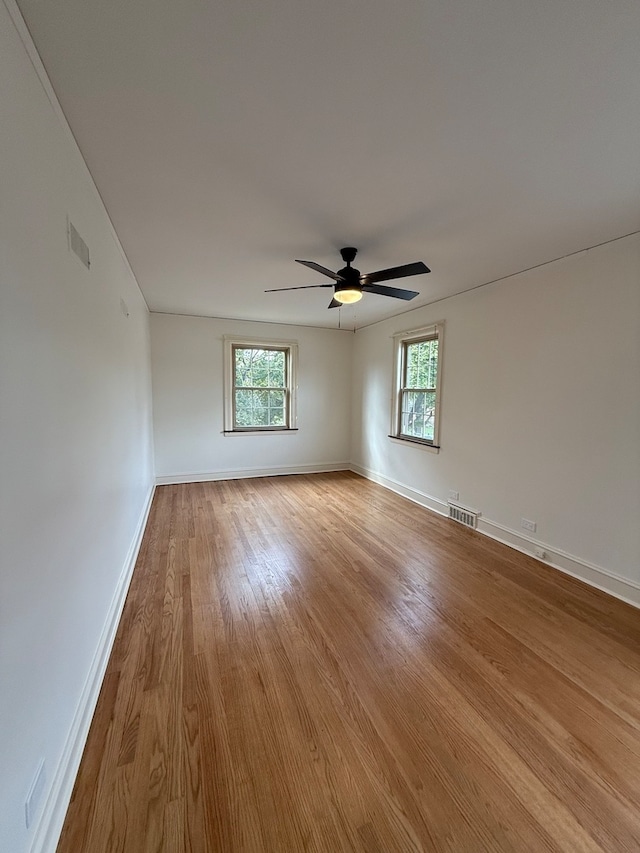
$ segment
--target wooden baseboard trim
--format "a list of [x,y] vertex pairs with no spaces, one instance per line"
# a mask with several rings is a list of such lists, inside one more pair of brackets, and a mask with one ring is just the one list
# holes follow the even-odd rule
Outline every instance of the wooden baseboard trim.
[[[535,557],[535,549],[540,548],[546,552],[545,564],[552,567],[635,607],[640,608],[640,584],[541,541],[535,540],[505,526],[481,516],[478,522],[478,532],[530,556]],[[428,509],[441,515],[447,515],[447,503],[425,493],[407,486],[364,467],[352,463],[350,467],[353,472],[385,487]]]
[[150,489],[116,587],[100,638],[58,765],[55,770],[51,786],[31,843],[30,853],[55,853],[73,789],[74,784],[105,673],[148,518],[155,490],[155,484]]

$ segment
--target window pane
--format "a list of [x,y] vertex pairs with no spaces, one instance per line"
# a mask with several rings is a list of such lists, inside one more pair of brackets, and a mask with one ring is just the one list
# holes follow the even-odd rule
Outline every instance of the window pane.
[[435,411],[435,391],[403,391],[402,396],[401,421],[401,433],[408,436],[430,440],[434,439]]
[[279,409],[284,409],[284,392],[279,390],[274,391],[269,391],[268,393],[269,395],[268,404],[270,408]]
[[438,352],[438,339],[429,340],[410,343],[405,344],[405,388],[435,388],[437,380]]
[[259,348],[249,347],[243,348],[237,346],[234,350],[234,383],[236,387],[285,387],[285,369],[286,365],[285,352],[281,350],[267,350]]
[[252,386],[252,350],[248,349],[234,349],[234,383],[236,387],[248,386]]
[[268,360],[268,385],[271,387],[277,387],[284,388],[285,384],[285,353],[282,351],[267,351]]
[[285,426],[285,415],[284,408],[271,408],[269,411],[269,426]]
[[225,431],[260,429],[290,429],[295,421],[295,374],[297,358],[297,344],[293,342],[274,343],[264,342],[247,343],[228,339],[225,343],[225,362],[227,366],[225,373]]
[[286,426],[285,409],[285,396],[284,391],[278,390],[273,390],[269,392],[269,426]]
[[253,399],[251,391],[236,390],[235,395],[235,421],[237,426],[251,426],[253,422]]
[[285,401],[284,392],[279,390],[243,389],[236,389],[235,394],[235,426],[242,427],[286,426]]

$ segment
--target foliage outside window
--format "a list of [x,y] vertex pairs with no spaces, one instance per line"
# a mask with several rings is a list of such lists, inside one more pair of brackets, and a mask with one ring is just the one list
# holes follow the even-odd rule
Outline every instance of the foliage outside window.
[[427,328],[396,336],[396,381],[393,435],[398,438],[414,441],[438,447],[438,431],[440,388],[442,324]]
[[291,343],[227,340],[227,375],[225,428],[226,432],[289,430],[294,427],[294,400],[295,344]]

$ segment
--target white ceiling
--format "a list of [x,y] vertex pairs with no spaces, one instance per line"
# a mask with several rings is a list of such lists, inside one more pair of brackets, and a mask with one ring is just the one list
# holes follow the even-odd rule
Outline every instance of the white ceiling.
[[[151,310],[327,326],[360,326],[640,229],[640,3],[636,0],[248,0],[110,0],[17,0],[55,90],[98,187]],[[337,271],[342,265],[337,249],[348,244],[361,249],[355,265],[364,272],[424,259],[433,273],[396,283],[422,292],[410,303],[369,294],[357,306],[327,311],[330,289],[264,294],[263,289],[328,282],[292,259],[310,259]]]

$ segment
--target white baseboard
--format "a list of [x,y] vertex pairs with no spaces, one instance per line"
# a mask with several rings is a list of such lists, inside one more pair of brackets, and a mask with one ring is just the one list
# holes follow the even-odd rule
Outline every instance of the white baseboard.
[[448,509],[446,503],[425,493],[407,486],[393,479],[387,477],[371,470],[352,463],[349,469],[365,478],[377,483],[394,492],[440,515],[448,516]]
[[496,522],[481,517],[478,521],[478,531],[529,556],[535,556],[534,552],[536,548],[540,548],[547,554],[543,562],[560,571],[584,582],[633,606],[640,608],[640,584],[555,547],[523,535]]
[[33,836],[30,853],[55,853],[71,796],[75,780],[115,637],[151,507],[155,486],[151,486],[119,578],[99,641],[58,765],[55,770],[51,787]]
[[225,470],[205,472],[191,472],[161,475],[156,478],[156,485],[167,485],[226,480],[304,474],[323,473],[346,470],[351,470],[350,463],[332,463],[312,465],[282,466],[259,468],[247,468],[232,470]]
[[[481,516],[478,520],[478,532],[509,546],[529,556],[535,556],[535,549],[541,549],[546,553],[545,564],[636,607],[640,609],[640,584],[541,541],[535,540],[505,526]],[[441,500],[358,465],[352,463],[351,470],[360,475],[387,488],[432,511],[444,516],[448,515],[447,503]]]

